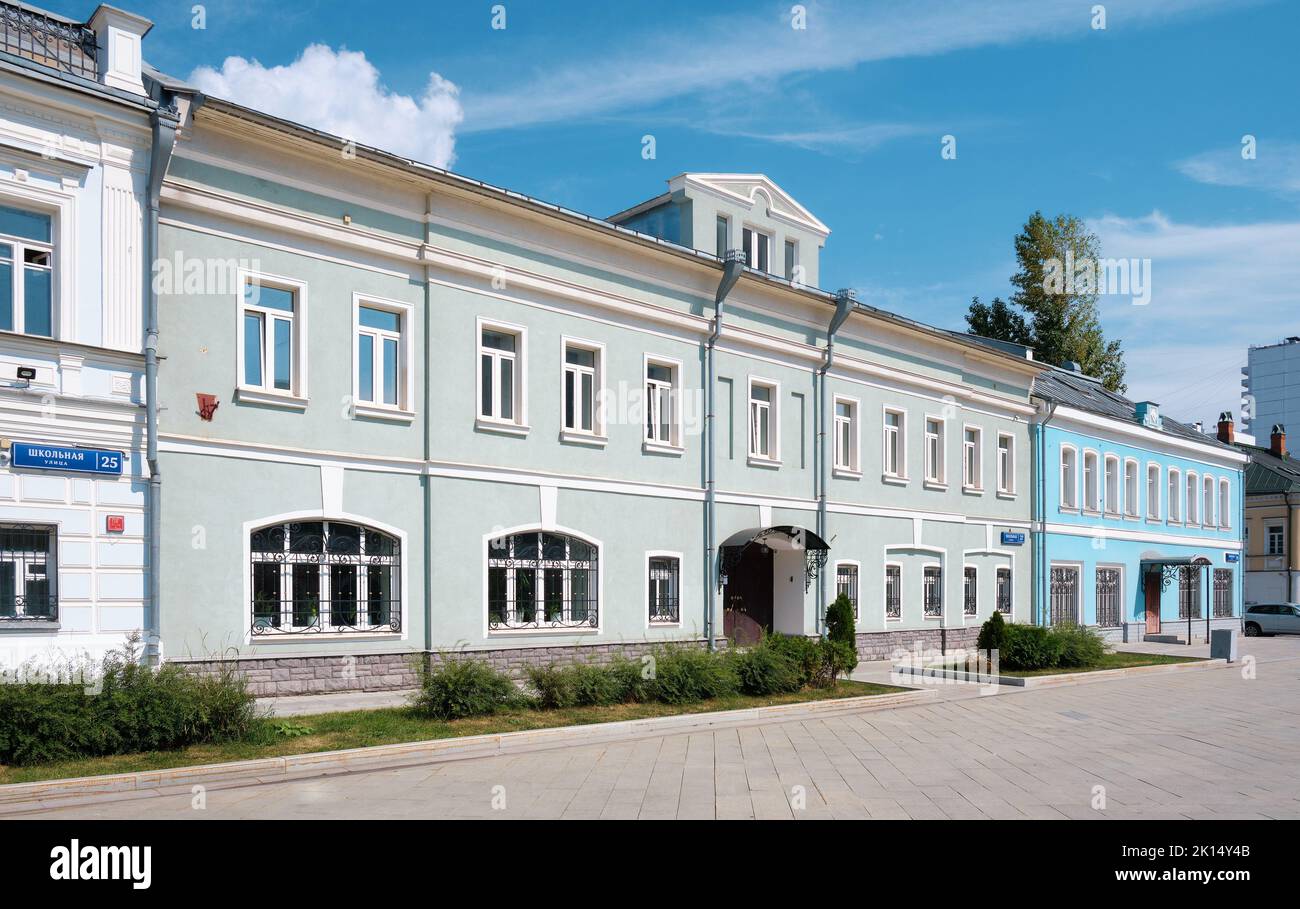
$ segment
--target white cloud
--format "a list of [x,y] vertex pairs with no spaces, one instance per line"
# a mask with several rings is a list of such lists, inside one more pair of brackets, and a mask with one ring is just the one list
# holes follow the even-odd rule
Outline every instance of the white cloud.
[[1254,188],[1288,195],[1300,193],[1300,144],[1266,140],[1257,143],[1255,159],[1243,159],[1240,148],[1230,148],[1205,152],[1178,162],[1175,166],[1182,174],[1202,183],[1224,186]]
[[203,92],[355,141],[440,167],[449,167],[454,161],[455,132],[463,117],[457,86],[432,71],[424,91],[418,99],[391,91],[382,84],[379,71],[361,53],[312,44],[290,65],[266,67],[259,62],[235,56],[226,58],[219,70],[199,66],[189,78]]

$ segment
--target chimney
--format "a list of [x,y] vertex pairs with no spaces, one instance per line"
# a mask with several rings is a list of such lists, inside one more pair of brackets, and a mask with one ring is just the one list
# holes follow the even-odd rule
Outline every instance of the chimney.
[[1157,429],[1162,429],[1162,422],[1159,411],[1159,405],[1154,402],[1144,401],[1136,404],[1134,414],[1136,421],[1146,427]]
[[1220,414],[1218,425],[1217,437],[1219,441],[1230,445],[1235,444],[1235,427],[1232,412],[1226,411]]
[[96,35],[100,81],[105,85],[141,95],[147,94],[143,83],[141,42],[152,26],[152,21],[102,3],[94,12],[88,24]]
[[1287,458],[1286,435],[1286,430],[1284,425],[1279,423],[1273,425],[1270,437],[1270,444],[1269,449],[1271,454],[1279,458]]

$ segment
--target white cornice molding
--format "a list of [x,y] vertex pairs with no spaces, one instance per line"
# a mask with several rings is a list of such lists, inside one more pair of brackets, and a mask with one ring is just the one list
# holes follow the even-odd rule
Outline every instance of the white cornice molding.
[[[1153,532],[1139,529],[1130,529],[1101,525],[1095,526],[1048,522],[1044,524],[1045,531],[1053,534],[1106,540],[1111,539],[1132,542],[1145,542],[1159,544],[1238,551],[1243,548],[1240,540]],[[1050,541],[1046,544],[1050,547]]]
[[1073,424],[1076,428],[1095,435],[1099,432],[1126,437],[1137,440],[1152,450],[1186,457],[1190,454],[1196,454],[1196,459],[1216,467],[1232,469],[1243,469],[1250,457],[1239,451],[1227,449],[1208,442],[1204,444],[1147,428],[1136,423],[1096,414],[1060,404],[1056,409],[1056,424]]

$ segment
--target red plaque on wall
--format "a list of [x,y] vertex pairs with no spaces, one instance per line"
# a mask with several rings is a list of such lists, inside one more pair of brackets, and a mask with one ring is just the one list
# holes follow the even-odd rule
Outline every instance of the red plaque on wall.
[[124,532],[124,515],[106,515],[106,530],[110,533],[120,533]]

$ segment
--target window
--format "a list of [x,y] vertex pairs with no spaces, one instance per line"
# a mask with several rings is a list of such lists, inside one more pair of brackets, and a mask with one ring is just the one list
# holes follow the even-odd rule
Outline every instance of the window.
[[479,417],[494,422],[523,424],[521,393],[523,386],[522,372],[523,330],[514,330],[507,327],[480,323]]
[[943,615],[942,571],[941,566],[925,566],[923,573],[923,601],[924,617],[929,618],[937,618]]
[[1231,513],[1231,487],[1228,479],[1222,478],[1219,482],[1219,525],[1226,530],[1232,526]]
[[1120,494],[1119,459],[1115,456],[1107,455],[1104,460],[1104,510],[1110,514],[1118,514],[1120,510]]
[[1181,521],[1181,483],[1179,470],[1170,467],[1168,474],[1168,492],[1167,499],[1168,521],[1176,523]]
[[1215,568],[1213,580],[1214,585],[1213,596],[1213,616],[1217,618],[1230,617],[1234,614],[1233,597],[1234,578],[1232,569]]
[[0,528],[0,622],[7,623],[28,620],[53,622],[58,620],[57,597],[57,532],[54,526],[14,524],[2,524]]
[[759,381],[751,380],[750,384],[749,425],[749,454],[752,459],[777,460],[777,450],[775,400],[777,395],[777,389],[775,385]]
[[1008,434],[998,434],[997,488],[1000,493],[1013,494],[1015,490],[1015,462],[1014,437]]
[[245,392],[261,393],[281,397],[305,397],[305,353],[300,342],[303,335],[305,284],[259,275],[246,275],[242,285],[242,328],[240,337],[241,387]]
[[747,265],[752,268],[765,272],[770,272],[769,262],[771,242],[771,237],[761,232],[746,226],[743,230],[743,249]]
[[851,399],[835,398],[834,433],[834,465],[836,469],[854,472],[858,471],[858,440],[857,403]]
[[563,425],[566,432],[597,436],[602,434],[603,427],[598,402],[601,385],[602,349],[598,346],[565,341],[564,348],[563,383],[562,393],[563,407]]
[[723,257],[729,248],[729,220],[724,216],[718,215],[716,221],[716,253],[719,258]]
[[1179,618],[1184,619],[1188,618],[1197,619],[1201,618],[1201,598],[1200,589],[1201,571],[1200,567],[1184,566],[1179,569]]
[[678,420],[676,388],[680,367],[675,363],[647,359],[646,364],[646,442],[668,446],[677,446],[681,444]]
[[978,592],[977,569],[969,566],[964,568],[963,575],[963,615],[969,617],[977,616],[978,610]]
[[855,563],[839,562],[836,567],[836,597],[847,596],[852,604],[855,620],[858,616],[858,592],[859,566]]
[[1138,463],[1134,460],[1126,460],[1124,466],[1124,515],[1131,517],[1137,517],[1139,513],[1140,502],[1139,497]]
[[529,531],[492,539],[487,542],[488,624],[490,630],[594,628],[598,626],[598,552],[595,545],[579,538],[556,533]]
[[1049,620],[1051,625],[1056,626],[1078,624],[1079,605],[1080,569],[1076,566],[1052,565],[1050,569],[1049,594]]
[[982,430],[972,427],[965,427],[963,437],[963,486],[968,489],[978,490],[983,488],[982,477]]
[[1189,472],[1186,477],[1186,522],[1190,525],[1199,523],[1198,514],[1198,490],[1197,477],[1195,473]]
[[885,616],[887,620],[896,620],[901,619],[901,566],[894,564],[887,564],[885,568]]
[[998,568],[996,574],[996,607],[999,612],[1008,616],[1012,614],[1012,581],[1011,568]]
[[1120,605],[1122,594],[1121,573],[1119,569],[1099,567],[1096,571],[1096,598],[1097,624],[1103,627],[1118,627],[1121,623],[1121,614]]
[[791,240],[786,240],[784,244],[785,260],[785,277],[792,282],[795,278],[795,270],[797,263],[797,247],[795,241]]
[[1078,508],[1077,483],[1077,453],[1073,448],[1063,447],[1061,454],[1061,462],[1060,501],[1061,507],[1072,509]]
[[895,410],[886,410],[884,414],[883,441],[883,456],[884,474],[890,477],[905,478],[905,416],[903,412]]
[[1098,456],[1096,452],[1089,451],[1084,453],[1083,471],[1084,475],[1083,490],[1083,507],[1088,510],[1096,511],[1100,509],[1098,466]]
[[0,205],[0,330],[53,338],[54,330],[53,289],[53,260],[54,254],[52,220],[51,216]]
[[412,410],[411,343],[410,307],[405,304],[382,302],[357,297],[355,308],[357,347],[355,390],[354,400],[363,414],[371,407],[391,411],[408,411]]
[[1214,478],[1210,476],[1204,476],[1202,486],[1203,491],[1202,508],[1202,515],[1204,526],[1215,526],[1215,513],[1216,495]]
[[392,536],[364,526],[334,521],[302,521],[270,526],[253,531],[250,536],[251,584],[251,631],[254,636],[300,633],[401,632],[401,569],[399,541]]
[[929,483],[942,484],[944,480],[944,420],[927,416],[925,420],[925,441],[924,458],[925,480]]
[[676,624],[680,622],[680,555],[652,554],[647,561],[648,618],[649,624]]
[[1147,468],[1147,506],[1146,513],[1149,520],[1159,520],[1161,515],[1160,499],[1161,477],[1161,467],[1156,464],[1149,464]]
[[1267,532],[1267,555],[1272,556],[1281,556],[1285,555],[1285,530],[1283,525],[1273,525],[1268,527]]

